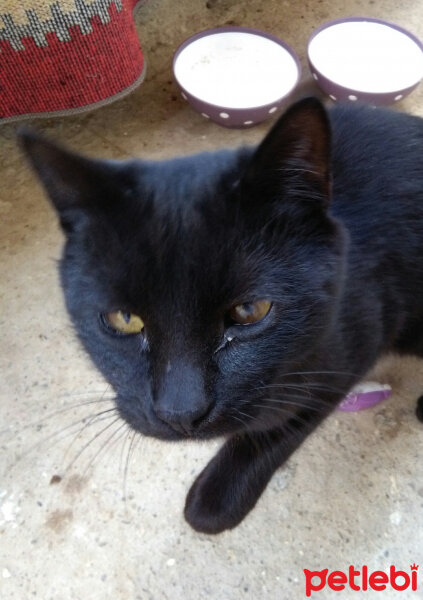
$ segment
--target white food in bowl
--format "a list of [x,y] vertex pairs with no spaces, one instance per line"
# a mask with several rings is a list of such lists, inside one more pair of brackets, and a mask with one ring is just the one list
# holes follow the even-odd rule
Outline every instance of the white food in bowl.
[[398,30],[385,24],[367,21],[354,21],[334,24],[320,31],[309,43],[308,52],[312,65],[328,79],[344,87],[368,93],[390,93],[408,88],[416,84],[423,76],[423,52],[419,45],[410,37]]
[[175,62],[174,72],[179,84],[197,98],[214,105],[239,109],[256,107],[270,104],[285,96],[295,87],[298,77],[298,67],[292,55],[283,47],[274,41],[254,33],[240,32],[221,32],[199,38],[182,49]]

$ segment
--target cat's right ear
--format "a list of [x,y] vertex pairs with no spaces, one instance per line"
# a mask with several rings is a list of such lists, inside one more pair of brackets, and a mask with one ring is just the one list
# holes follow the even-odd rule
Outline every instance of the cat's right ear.
[[95,160],[84,157],[67,150],[35,132],[26,128],[20,128],[18,135],[21,146],[41,181],[53,205],[57,209],[63,229],[68,232],[83,214],[99,205],[100,200],[104,201],[105,197],[110,196],[110,187],[116,174],[116,168],[112,161]]

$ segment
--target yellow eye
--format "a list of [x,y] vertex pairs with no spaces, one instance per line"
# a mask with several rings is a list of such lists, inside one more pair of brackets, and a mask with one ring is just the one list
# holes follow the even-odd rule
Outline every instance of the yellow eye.
[[255,323],[263,319],[268,313],[272,305],[271,301],[265,300],[256,300],[258,301],[240,304],[233,307],[229,312],[229,318],[238,324],[245,325]]
[[107,325],[116,332],[126,335],[141,333],[144,327],[144,321],[138,316],[131,313],[120,311],[115,312],[110,312],[103,315]]

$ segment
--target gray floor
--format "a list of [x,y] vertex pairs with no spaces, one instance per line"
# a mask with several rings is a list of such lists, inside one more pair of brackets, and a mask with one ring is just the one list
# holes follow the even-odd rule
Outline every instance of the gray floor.
[[[124,477],[130,439],[123,438],[103,449],[107,431],[80,453],[100,428],[70,425],[110,404],[77,404],[110,396],[106,385],[90,365],[75,340],[63,307],[55,266],[62,240],[54,215],[15,145],[13,124],[0,128],[0,269],[1,332],[0,441],[1,446],[0,513],[0,598],[7,600],[25,600],[35,597],[45,600],[227,599],[256,598],[288,600],[306,597],[304,569],[347,569],[350,564],[385,570],[392,564],[409,572],[409,565],[420,561],[422,550],[423,462],[423,427],[414,417],[415,400],[423,391],[423,363],[417,359],[389,360],[379,366],[378,379],[391,384],[395,392],[387,403],[358,414],[336,413],[275,476],[255,510],[236,530],[214,537],[194,533],[181,518],[185,492],[219,443],[172,445],[143,439],[136,448]],[[230,23],[259,27],[281,36],[297,50],[303,60],[305,87],[310,87],[305,58],[306,41],[313,28],[329,18],[351,15],[377,16],[397,22],[423,37],[423,3],[364,0],[287,2],[248,0],[244,2],[217,0],[207,3],[203,0],[150,0],[137,17],[143,48],[149,62],[148,79],[135,93],[120,102],[85,115],[38,121],[34,126],[88,154],[122,158],[132,155],[160,157],[259,140],[270,123],[245,131],[226,130],[202,119],[182,101],[173,84],[170,67],[173,50],[185,37],[204,28]],[[397,108],[423,116],[423,90],[422,86]],[[419,577],[420,592],[367,592],[365,598],[423,598],[423,582]],[[347,589],[343,592],[317,592],[314,598],[355,598],[361,595]]]

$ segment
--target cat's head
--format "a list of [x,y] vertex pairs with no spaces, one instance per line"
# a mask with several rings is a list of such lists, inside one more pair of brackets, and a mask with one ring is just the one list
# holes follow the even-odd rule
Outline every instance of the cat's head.
[[67,151],[28,131],[21,134],[23,144],[58,213],[67,240],[61,263],[61,277],[69,313],[86,350],[115,390],[117,406],[122,417],[138,431],[161,438],[208,437],[238,430],[267,428],[284,418],[268,404],[271,387],[283,375],[303,368],[332,325],[337,308],[344,260],[344,235],[339,225],[327,214],[330,200],[330,129],[327,115],[318,101],[309,98],[291,107],[257,148],[202,154],[162,162],[89,160]]

